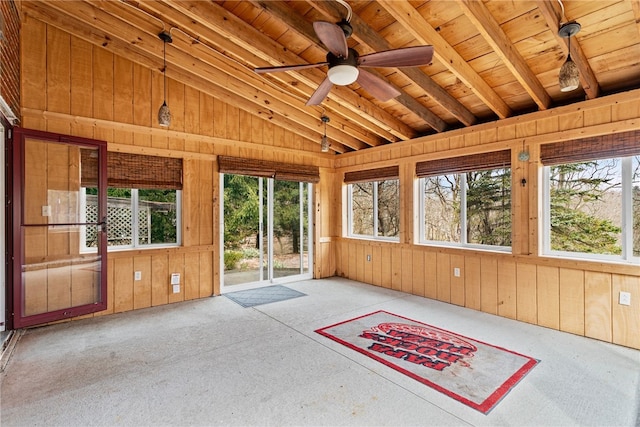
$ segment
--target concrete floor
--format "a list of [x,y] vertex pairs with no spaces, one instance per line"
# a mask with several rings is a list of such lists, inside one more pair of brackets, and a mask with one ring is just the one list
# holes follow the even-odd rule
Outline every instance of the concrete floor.
[[[0,424],[4,427],[22,425],[73,426],[96,425],[368,425],[591,425],[640,426],[640,351],[522,323],[463,308],[343,279],[329,279],[286,284],[308,296],[247,309],[222,296],[28,330],[21,338],[2,376]],[[318,328],[382,309],[542,360],[487,416],[396,371],[314,332]]]

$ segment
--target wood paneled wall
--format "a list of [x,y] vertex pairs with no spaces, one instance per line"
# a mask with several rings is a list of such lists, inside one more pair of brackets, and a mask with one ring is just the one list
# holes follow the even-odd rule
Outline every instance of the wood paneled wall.
[[[320,153],[319,143],[304,140],[297,135],[186,85],[168,78],[167,101],[172,113],[172,122],[169,130],[158,127],[156,116],[163,99],[163,78],[159,70],[148,69],[37,20],[26,17],[22,29],[22,127],[104,140],[108,141],[108,150],[183,158],[182,231],[182,246],[177,248],[110,251],[108,257],[108,309],[97,315],[120,312],[219,294],[220,270],[219,237],[219,177],[216,158],[219,154],[322,166],[331,176],[332,156]],[[171,273],[181,273],[181,293],[174,294],[170,285]],[[325,263],[322,271],[331,276],[332,263]],[[142,271],[142,280],[134,281],[134,271]],[[329,260],[329,254],[326,248],[320,251]]]
[[[155,115],[162,101],[162,76],[159,70],[147,69],[27,16],[22,27],[22,126],[30,128],[106,140],[109,150],[185,158],[183,210],[183,247],[177,248],[142,250],[109,253],[108,275],[109,307],[106,314],[219,294],[219,181],[215,157],[222,154],[320,166],[321,181],[315,188],[314,277],[338,275],[502,316],[640,349],[640,270],[638,266],[550,259],[538,256],[539,147],[542,143],[640,128],[640,91],[630,92],[400,143],[373,148],[336,157],[320,153],[318,145],[191,87],[169,79],[167,102],[174,116],[170,130],[157,127]],[[513,254],[502,254],[421,246],[413,244],[413,189],[415,161],[496,150],[512,148],[513,180],[527,179],[527,186],[513,185]],[[395,164],[401,165],[401,243],[384,243],[342,238],[343,172]],[[178,271],[183,277],[180,295],[170,293],[169,275]],[[631,293],[632,306],[617,305],[617,295],[621,289]],[[517,153],[524,148],[532,154],[530,162],[518,162]],[[133,281],[133,271],[142,271],[142,281]],[[453,268],[460,268],[460,277],[453,276]]]
[[[399,244],[342,238],[342,214],[336,218],[333,232],[338,275],[513,319],[635,348],[640,348],[640,265],[557,259],[539,256],[540,174],[539,152],[541,144],[590,136],[621,132],[640,128],[640,91],[636,90],[579,104],[531,114],[405,142],[342,155],[336,161],[336,192],[345,187],[341,181],[347,171],[398,164],[401,172],[401,227]],[[434,247],[414,244],[414,207],[415,163],[424,160],[506,149],[512,149],[512,196],[513,234],[512,253],[485,252],[475,250]],[[619,291],[631,292],[631,306],[618,304]],[[522,149],[529,150],[531,158],[528,162],[519,161],[517,155]],[[454,268],[460,268],[460,277],[454,276]],[[523,177],[527,182],[524,187],[520,184]]]

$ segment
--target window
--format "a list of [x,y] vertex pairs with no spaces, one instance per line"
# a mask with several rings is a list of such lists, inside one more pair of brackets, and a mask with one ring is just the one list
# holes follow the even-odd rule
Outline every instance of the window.
[[347,215],[348,228],[347,233],[350,237],[369,238],[399,241],[399,221],[400,217],[399,202],[399,182],[398,175],[399,169],[396,165],[392,167],[346,173],[344,178],[347,185],[348,208]]
[[640,257],[640,147],[637,143],[637,132],[625,133],[545,145],[541,146],[541,160],[543,164],[543,239],[542,252],[548,255],[617,261],[638,261]]
[[639,156],[593,160],[584,162],[566,163],[544,167],[544,224],[544,250],[546,254],[584,257],[597,259],[628,260],[640,257],[640,177]]
[[[181,192],[177,190],[132,189],[108,188],[107,193],[107,201],[108,247],[141,247],[155,245],[167,246],[179,244]],[[94,188],[83,188],[83,201],[88,222],[98,221],[97,216],[97,202]],[[96,230],[88,230],[84,240],[85,248],[94,247],[96,243]]]
[[[180,244],[181,216],[182,160],[178,159],[108,152],[107,165],[107,226],[108,246],[112,248],[134,248],[154,246],[175,246]],[[83,155],[81,199],[82,213],[85,217],[86,222],[102,222],[98,218],[95,182],[97,174],[93,169],[92,159]],[[96,231],[89,228],[81,238],[81,247],[86,250],[96,245]]]
[[418,207],[420,220],[418,224],[418,243],[477,247],[504,250],[508,250],[511,245],[511,183],[510,150],[500,152],[421,162],[416,165],[416,173],[419,178],[418,185],[419,196]]

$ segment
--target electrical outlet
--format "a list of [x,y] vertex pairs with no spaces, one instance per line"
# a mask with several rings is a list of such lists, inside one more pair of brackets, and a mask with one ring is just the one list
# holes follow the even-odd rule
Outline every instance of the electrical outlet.
[[43,205],[42,207],[42,211],[41,215],[44,217],[48,217],[51,216],[51,206],[47,205]]
[[371,262],[372,257],[371,256],[370,254],[367,254],[366,258],[367,262]]
[[454,268],[453,272],[455,277],[460,277],[460,268],[456,268],[458,267]]
[[135,271],[134,274],[134,280],[136,281],[140,281],[142,278],[142,272],[140,271]]
[[631,293],[629,292],[622,292],[622,290],[619,294],[619,304],[622,305],[627,305],[627,306],[631,305]]
[[171,285],[179,285],[180,283],[180,273],[172,273],[171,276]]

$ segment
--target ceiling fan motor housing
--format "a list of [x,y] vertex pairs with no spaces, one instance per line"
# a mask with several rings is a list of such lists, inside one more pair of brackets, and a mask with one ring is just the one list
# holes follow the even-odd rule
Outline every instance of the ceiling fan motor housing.
[[329,64],[329,69],[337,65],[347,65],[357,67],[358,63],[359,54],[353,48],[348,48],[348,57],[346,58],[341,57],[337,56],[330,52],[327,53],[326,60]]

